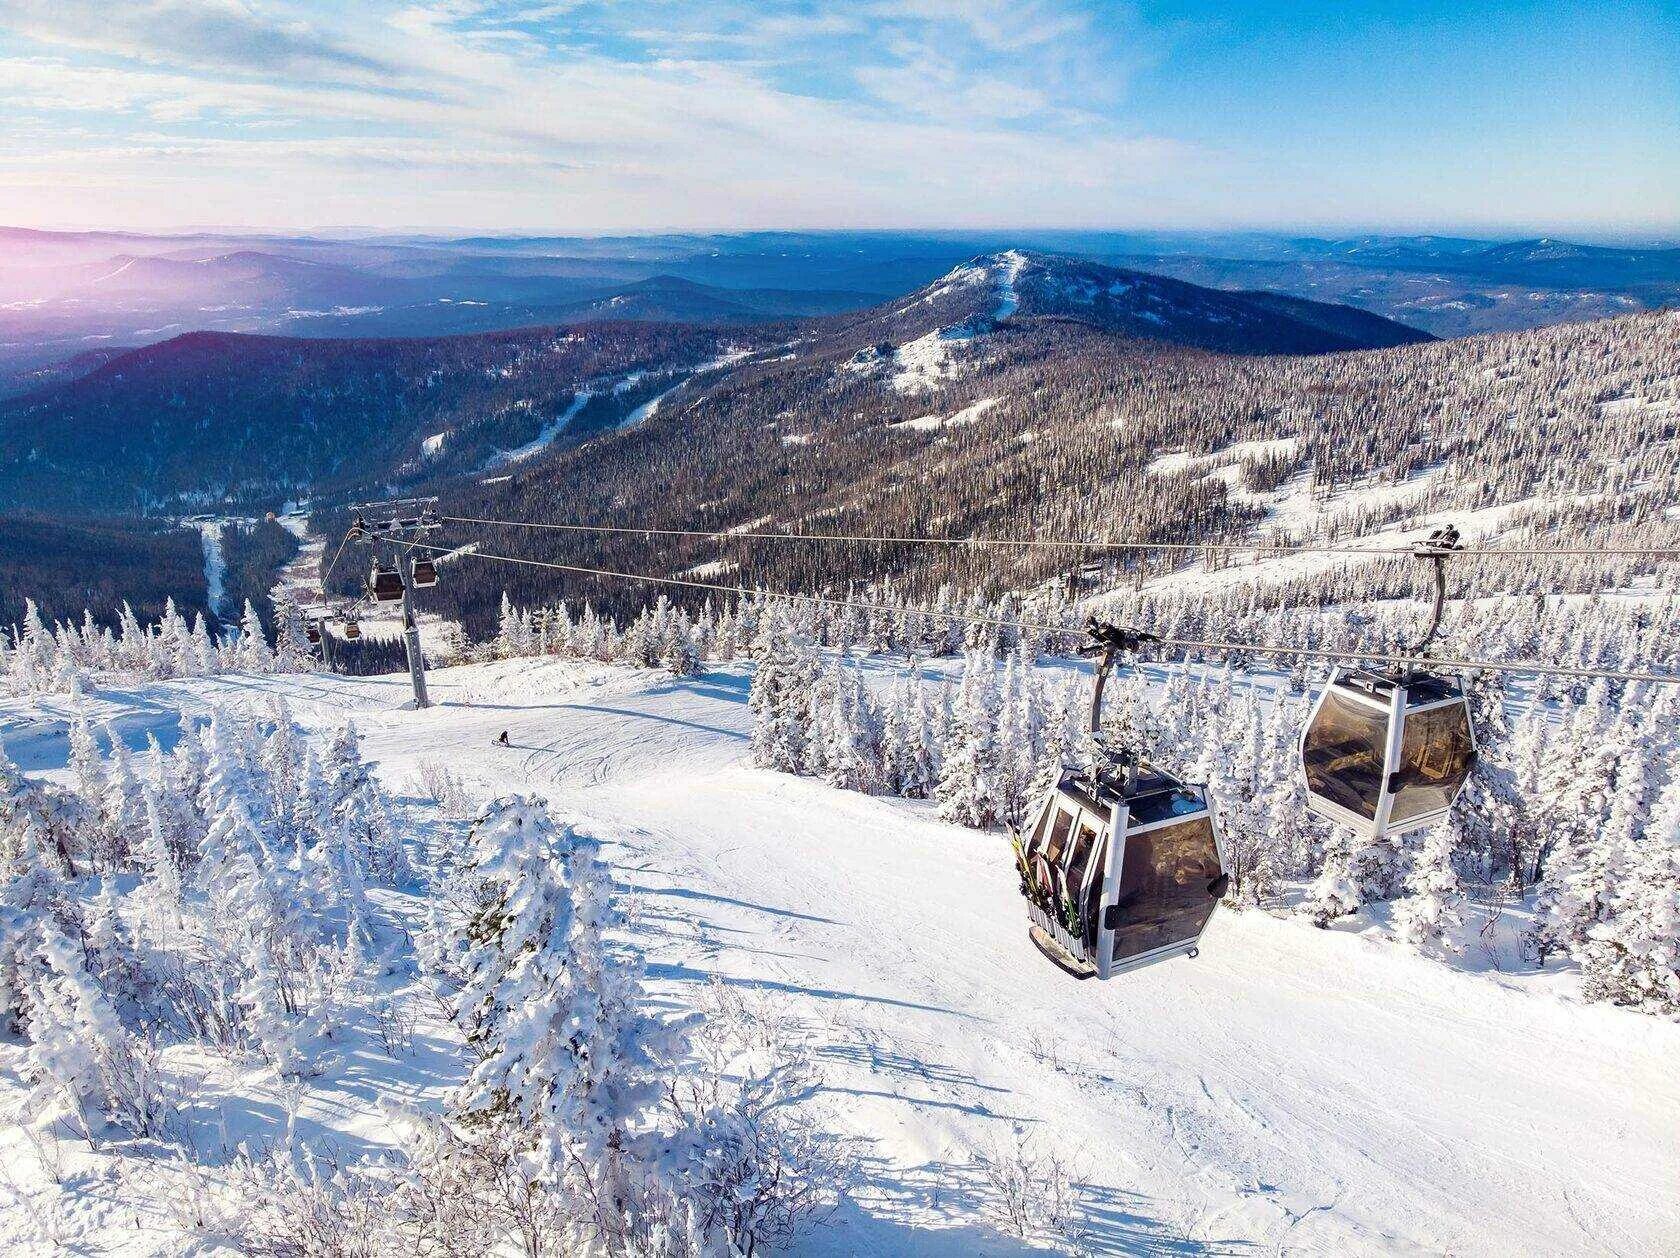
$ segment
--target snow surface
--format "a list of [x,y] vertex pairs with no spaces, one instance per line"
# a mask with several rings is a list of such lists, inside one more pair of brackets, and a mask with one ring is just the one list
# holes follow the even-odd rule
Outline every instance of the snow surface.
[[898,347],[893,356],[894,372],[890,380],[891,386],[900,393],[915,394],[929,392],[961,371],[962,365],[953,358],[952,350],[973,341],[973,332],[964,324],[956,327],[936,330]]
[[[668,388],[633,410],[619,425],[618,431],[627,431],[635,428],[655,415],[666,398],[679,389],[693,377],[710,372],[723,370],[752,355],[751,348],[730,347],[716,356],[697,365],[678,379]],[[615,391],[621,392],[641,378],[646,372],[634,372]]]
[[949,426],[956,426],[975,422],[1002,399],[995,397],[982,399],[947,416],[929,415],[889,424],[889,428],[917,431],[930,431]]
[[[1208,572],[1200,561],[1148,582],[1145,588],[1152,591],[1207,592],[1217,588],[1293,580],[1372,560],[1356,554],[1340,551],[1293,553],[1241,561]],[[1261,527],[1262,538],[1285,539],[1306,524],[1330,522],[1338,516],[1390,502],[1403,502],[1423,492],[1409,483],[1335,496],[1324,502],[1314,502],[1303,483],[1287,482],[1276,495],[1245,495],[1246,500],[1269,505],[1269,518]],[[1387,559],[1392,549],[1423,540],[1433,529],[1450,524],[1457,526],[1468,545],[1497,535],[1517,512],[1541,504],[1542,499],[1531,499],[1474,510],[1444,510],[1420,514],[1409,520],[1353,538],[1338,540],[1337,546],[1373,552],[1372,559]]]
[[590,391],[580,391],[575,394],[567,409],[544,425],[537,435],[530,441],[512,450],[498,453],[485,462],[479,471],[490,471],[511,464],[529,460],[548,448],[564,431],[593,395]]
[[1012,316],[1018,308],[1019,299],[1016,285],[1020,274],[1027,262],[1026,256],[1018,250],[1008,250],[998,255],[998,304],[993,317],[995,322],[1001,322]]
[[199,523],[203,553],[203,564],[206,586],[206,605],[217,618],[225,622],[230,618],[226,602],[226,563],[222,542],[222,529],[226,521],[221,519],[211,519]]
[[[1192,455],[1184,451],[1171,451],[1157,455],[1147,466],[1146,471],[1157,476],[1221,466],[1235,466],[1243,461],[1294,454],[1299,447],[1299,439],[1294,436],[1274,439],[1252,440],[1234,443],[1209,455]],[[1124,420],[1115,420],[1115,427],[1123,426]]]
[[[533,790],[605,840],[617,877],[636,889],[655,992],[687,1004],[712,976],[774,992],[796,1018],[822,1074],[809,1104],[864,1150],[863,1183],[831,1223],[795,1246],[806,1255],[1027,1254],[983,1219],[993,1197],[973,1158],[1019,1128],[1072,1159],[1091,1253],[1671,1254],[1680,1226],[1680,1025],[1569,999],[1556,975],[1458,971],[1371,937],[1252,912],[1216,914],[1198,961],[1178,960],[1103,984],[1066,980],[1030,946],[1005,838],[939,824],[925,805],[867,797],[749,767],[745,666],[684,680],[568,661],[524,660],[434,672],[435,709],[405,711],[407,678],[232,677],[165,683],[93,696],[99,719],[133,745],[148,727],[201,718],[213,701],[264,708],[282,694],[303,723],[330,729],[353,715],[384,778],[400,787],[423,761],[443,761],[480,791]],[[50,1212],[57,1244],[84,1253],[178,1253],[144,1188],[85,1152],[54,1185],[15,1132],[0,1137],[11,1197],[0,1191],[0,1242],[18,1253]],[[423,1023],[416,1055],[395,1065],[373,1052],[354,1055],[353,1068],[303,1084],[294,1125],[306,1138],[361,1151],[392,1141],[380,1104],[436,1105],[465,1067],[445,1028]],[[285,1111],[272,1082],[218,1079],[205,1099],[230,1141],[274,1135]],[[62,771],[64,740],[41,736],[24,748],[32,771]],[[3,728],[50,717],[30,700],[0,704]],[[396,921],[415,921],[419,906],[389,897],[380,907]]]

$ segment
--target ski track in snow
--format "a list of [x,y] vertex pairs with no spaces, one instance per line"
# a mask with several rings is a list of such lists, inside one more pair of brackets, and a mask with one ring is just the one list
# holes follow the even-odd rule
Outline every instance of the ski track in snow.
[[633,409],[619,425],[618,431],[622,432],[634,429],[656,414],[663,401],[688,381],[686,377]]
[[508,465],[529,460],[548,448],[565,430],[594,394],[590,391],[585,390],[575,393],[572,402],[562,414],[547,423],[532,440],[512,450],[500,452],[487,460],[477,471],[482,472],[495,470]]
[[[1019,1128],[1073,1158],[1093,1254],[1246,1253],[1667,1254],[1680,1230],[1680,1026],[1606,1007],[1579,1005],[1513,975],[1465,973],[1372,939],[1254,912],[1216,914],[1198,961],[1172,962],[1106,983],[1073,983],[1051,968],[1029,944],[1006,839],[938,823],[928,805],[876,799],[749,767],[748,669],[734,665],[688,681],[566,661],[521,660],[434,672],[434,710],[406,711],[407,678],[235,677],[164,683],[97,696],[109,728],[138,743],[148,727],[201,718],[214,701],[264,706],[283,694],[302,723],[329,729],[353,715],[386,780],[402,785],[423,760],[442,761],[483,792],[535,791],[603,838],[619,877],[636,890],[652,988],[681,1005],[712,976],[770,991],[800,1022],[823,1076],[813,1104],[864,1152],[864,1182],[836,1219],[795,1246],[808,1255],[1031,1253],[978,1218],[989,1191],[972,1160]],[[36,771],[61,765],[63,738],[26,747]],[[0,713],[15,734],[26,703]],[[512,748],[491,746],[505,728]]]
[[1020,303],[1016,287],[1019,276],[1027,261],[1026,257],[1019,250],[1009,250],[999,255],[1000,266],[998,291],[999,301],[993,317],[995,322],[1002,322],[1014,314]]
[[212,613],[225,624],[230,622],[229,610],[226,605],[226,565],[221,536],[221,530],[228,521],[219,518],[200,522],[199,527],[203,552],[203,565],[207,591],[206,604]]

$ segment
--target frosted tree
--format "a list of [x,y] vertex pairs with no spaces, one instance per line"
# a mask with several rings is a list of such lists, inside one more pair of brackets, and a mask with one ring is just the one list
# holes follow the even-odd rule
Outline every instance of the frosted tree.
[[1268,827],[1270,807],[1276,802],[1267,794],[1272,785],[1266,758],[1266,732],[1258,702],[1251,690],[1218,725],[1217,744],[1221,752],[1205,756],[1213,782],[1213,790],[1226,843],[1226,871],[1231,877],[1230,897],[1238,903],[1257,904],[1272,891],[1277,872],[1277,838]]
[[200,613],[195,616],[192,633],[192,643],[193,671],[196,675],[207,676],[219,671],[218,657],[214,641],[209,631],[204,614]]
[[285,701],[277,699],[271,708],[272,728],[262,742],[257,761],[263,773],[267,797],[267,814],[275,820],[275,844],[284,846],[295,842],[295,828],[300,818],[300,796],[303,789],[304,763],[307,752],[306,745]]
[[45,624],[36,603],[31,599],[26,599],[21,638],[14,668],[23,693],[30,693],[48,681],[52,675],[55,651],[52,637]]
[[977,650],[966,655],[963,674],[953,710],[951,733],[936,793],[940,815],[947,820],[977,828],[993,825],[998,819],[999,750],[996,742],[999,706],[996,668],[992,656]]
[[79,836],[87,826],[88,810],[75,795],[57,787],[28,780],[0,749],[0,872],[17,878],[21,869],[33,869],[43,863],[51,868],[55,876],[77,877],[76,850]]
[[36,1114],[59,1100],[76,1114],[87,1134],[94,1132],[87,1115],[90,1107],[97,1109],[138,1135],[161,1135],[169,1111],[154,1072],[134,1036],[126,1030],[107,996],[85,971],[79,949],[50,924],[43,924],[40,931],[41,969],[28,989],[25,1015],[28,1037],[25,1059],[35,1087],[24,1106]]
[[273,671],[275,660],[274,654],[268,649],[266,636],[260,617],[251,601],[247,599],[244,603],[237,641],[233,649],[233,667],[242,672],[253,673],[265,673]]
[[100,869],[113,870],[129,867],[131,854],[144,826],[144,803],[130,753],[120,737],[113,736],[111,756],[106,767],[102,797],[98,800],[99,823],[94,852],[95,863]]
[[276,635],[274,667],[281,673],[313,672],[318,666],[316,654],[308,639],[308,631],[304,616],[294,594],[288,589],[283,588],[274,595],[274,607]]
[[792,632],[779,608],[766,616],[755,653],[758,661],[749,693],[749,706],[754,718],[751,746],[755,765],[795,774],[804,770],[807,757],[807,726],[810,696],[820,669],[814,649]]
[[96,807],[103,797],[105,788],[105,769],[97,739],[88,720],[85,708],[78,704],[69,725],[68,736],[69,767],[74,788],[77,794],[83,801]]
[[661,653],[660,662],[666,671],[677,677],[699,676],[704,653],[695,636],[686,626],[679,624],[674,626]]
[[1680,1015],[1680,776],[1672,779],[1656,806],[1648,834],[1632,856],[1626,875],[1610,890],[1607,911],[1588,930],[1575,952],[1583,970],[1585,995],[1669,1016]]
[[881,733],[879,712],[850,659],[843,656],[829,667],[825,685],[814,697],[813,741],[817,744],[824,777],[830,784],[847,790],[873,791],[880,781]]
[[1355,912],[1367,902],[1360,869],[1371,843],[1345,827],[1334,826],[1326,847],[1323,866],[1317,877],[1310,885],[1302,908],[1319,927],[1327,927],[1333,921]]
[[920,674],[913,672],[895,686],[882,718],[881,756],[884,786],[890,793],[909,798],[926,798],[932,790],[936,777],[936,761],[930,741],[925,699]]
[[1631,723],[1625,720],[1607,728],[1605,718],[1590,706],[1580,709],[1555,759],[1572,754],[1577,767],[1571,775],[1559,766],[1542,783],[1549,793],[1540,801],[1547,824],[1558,837],[1548,853],[1536,900],[1536,919],[1526,942],[1541,966],[1552,953],[1577,951],[1595,925],[1610,914],[1617,886],[1634,858],[1633,843],[1643,824],[1654,783],[1651,769],[1641,762],[1647,754]]
[[463,1112],[486,1119],[511,1118],[530,1132],[542,1172],[577,1217],[610,1236],[623,1235],[636,1202],[645,1150],[639,1149],[660,1096],[658,1052],[670,1043],[667,1028],[644,1011],[639,967],[611,947],[606,934],[622,923],[612,904],[610,880],[595,862],[595,842],[552,820],[541,803],[515,795],[492,803],[472,834],[470,877],[479,887],[479,908],[465,929],[469,947],[456,1013],[481,1056],[459,1097]]
[[1461,907],[1465,895],[1453,864],[1453,855],[1462,842],[1456,822],[1450,818],[1424,832],[1421,846],[1404,884],[1405,895],[1395,904],[1394,921],[1397,938],[1415,947],[1456,951],[1452,934],[1462,923]]
[[179,927],[183,900],[181,875],[174,848],[169,838],[164,807],[158,792],[150,785],[142,788],[145,825],[141,853],[144,871],[143,889],[165,923],[172,927]]
[[1042,691],[1031,672],[1031,661],[1017,652],[1011,654],[1004,669],[999,694],[998,761],[998,816],[1012,831],[1026,825],[1042,791],[1041,779],[1047,741],[1047,720],[1042,707]]

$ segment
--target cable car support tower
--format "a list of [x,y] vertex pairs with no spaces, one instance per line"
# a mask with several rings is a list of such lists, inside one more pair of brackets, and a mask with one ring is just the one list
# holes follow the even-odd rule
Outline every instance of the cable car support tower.
[[[433,509],[436,498],[417,499],[398,499],[357,505],[351,535],[364,534],[369,538],[375,561],[369,579],[369,593],[376,602],[400,601],[404,643],[416,709],[431,707],[414,601],[416,585],[436,585],[434,549],[424,545],[425,538],[441,527]],[[389,543],[391,560],[388,566],[380,563],[379,542]],[[414,558],[418,547],[422,556],[417,564]]]

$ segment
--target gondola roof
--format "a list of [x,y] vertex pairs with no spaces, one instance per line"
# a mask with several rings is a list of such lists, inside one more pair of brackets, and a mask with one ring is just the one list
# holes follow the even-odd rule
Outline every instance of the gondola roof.
[[[1404,679],[1407,707],[1415,707],[1461,698],[1463,693],[1454,679],[1433,673],[1415,672]],[[1364,670],[1351,670],[1336,679],[1334,684],[1360,693],[1383,706],[1392,705],[1395,689],[1403,683],[1393,676]]]
[[1057,789],[1106,822],[1111,822],[1113,805],[1123,802],[1127,805],[1130,825],[1148,824],[1206,810],[1206,805],[1200,796],[1171,775],[1148,765],[1142,765],[1128,786],[1123,773],[1117,771],[1101,772],[1094,783],[1089,775],[1075,770],[1064,771]]

